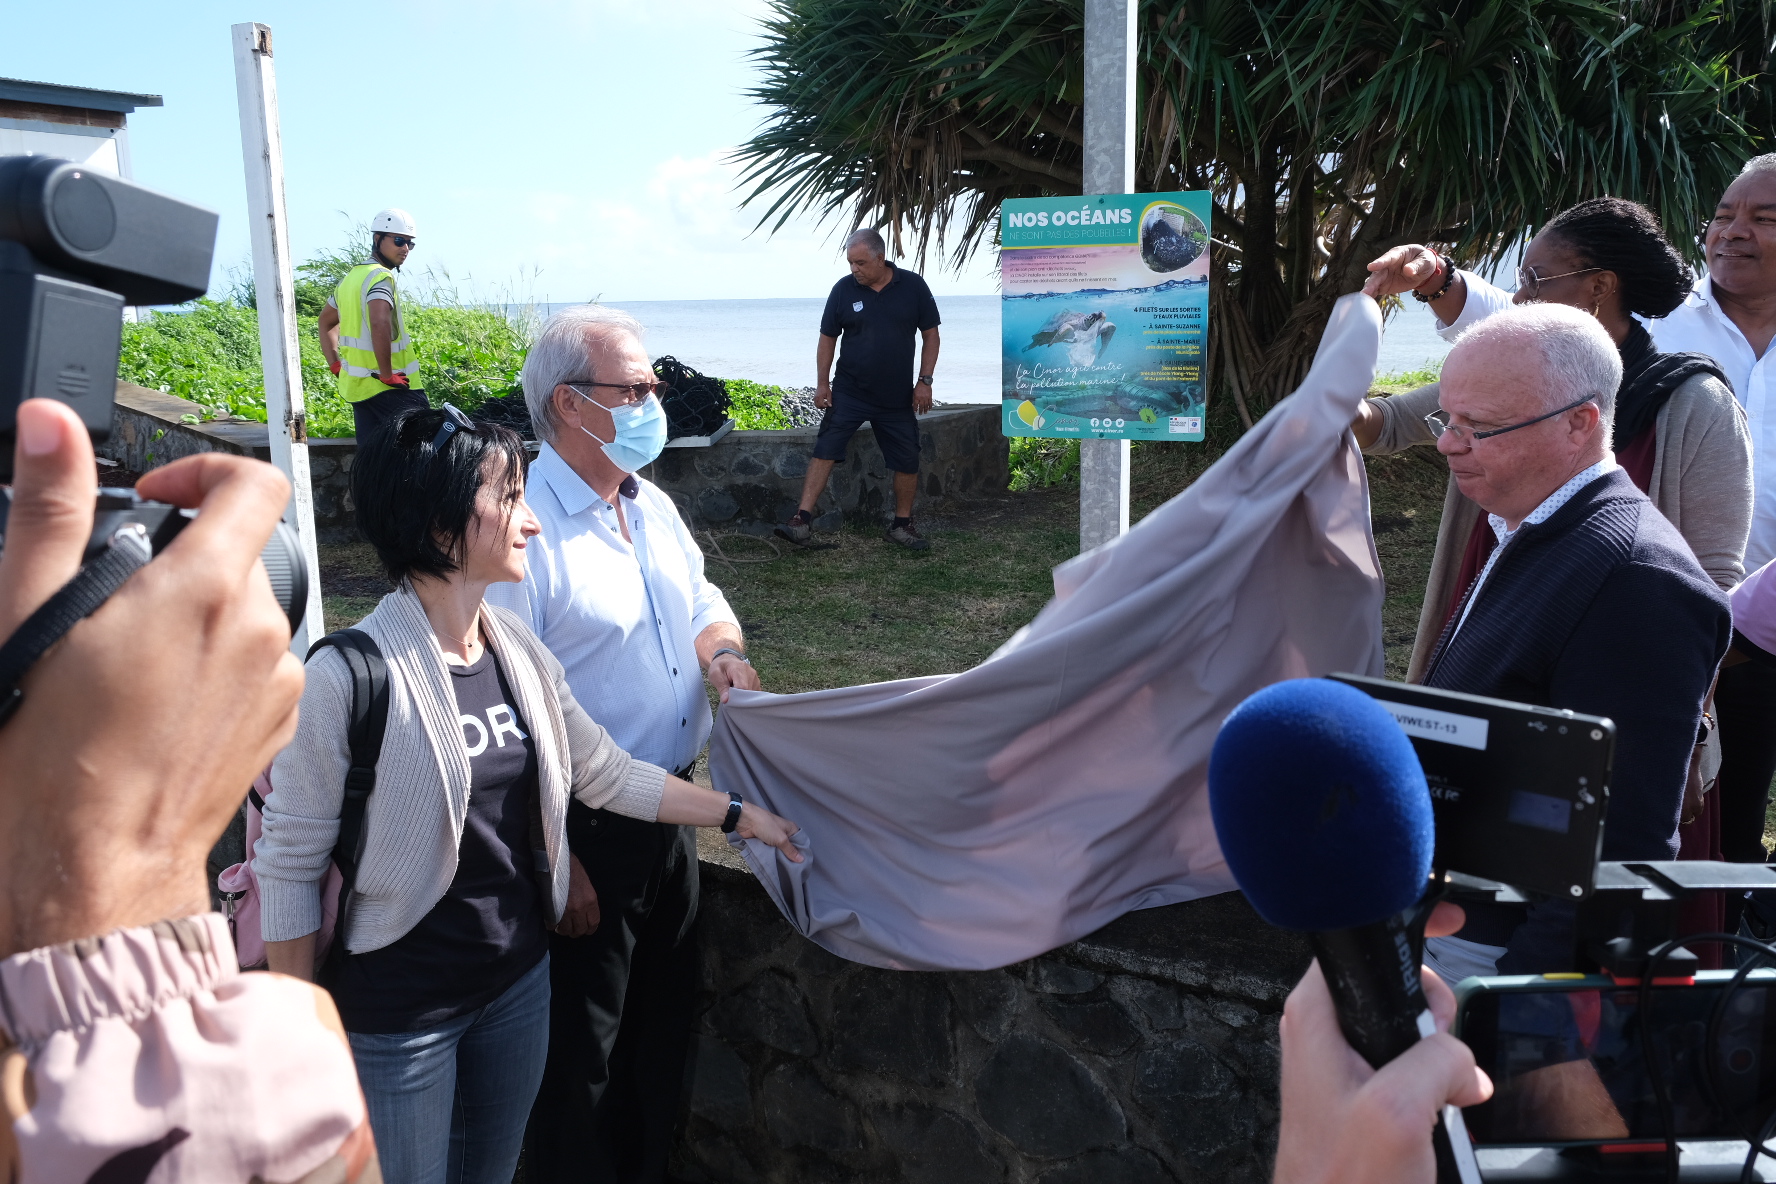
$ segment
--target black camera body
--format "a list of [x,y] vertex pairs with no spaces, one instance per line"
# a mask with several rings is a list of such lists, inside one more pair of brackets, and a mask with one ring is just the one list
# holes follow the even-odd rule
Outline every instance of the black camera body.
[[23,399],[42,397],[64,402],[79,415],[95,443],[109,437],[124,306],[179,303],[199,297],[207,290],[218,218],[215,213],[67,161],[43,156],[0,157],[0,480],[10,479],[16,407]]
[[[209,285],[218,214],[68,161],[44,156],[0,156],[0,483],[12,480],[17,408],[24,399],[47,398],[64,403],[79,416],[95,444],[109,438],[121,345],[123,309],[128,305],[177,304],[202,296]],[[101,490],[96,503],[94,530],[84,560],[97,558],[119,530],[133,523],[144,527],[156,554],[194,517],[193,512],[142,499],[131,490]],[[294,535],[281,522],[260,555],[294,632],[301,625],[308,596],[308,574]],[[0,547],[12,498],[8,489],[0,499]]]

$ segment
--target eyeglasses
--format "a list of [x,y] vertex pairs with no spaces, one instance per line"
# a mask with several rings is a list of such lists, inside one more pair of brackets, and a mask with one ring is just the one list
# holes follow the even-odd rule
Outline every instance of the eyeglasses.
[[1535,268],[1528,266],[1519,266],[1517,273],[1518,287],[1525,292],[1528,298],[1533,299],[1537,298],[1540,286],[1544,283],[1559,279],[1591,273],[1606,269],[1599,267],[1593,267],[1547,276],[1540,275]]
[[406,236],[398,235],[390,235],[389,240],[395,247],[402,248],[407,248],[416,246],[417,240]]
[[618,405],[625,405],[639,402],[659,391],[663,396],[670,393],[672,388],[660,381],[653,381],[623,384],[598,382],[590,380],[577,380],[563,383],[590,400],[588,395],[577,389],[584,386],[609,388],[626,391],[628,396]]
[[1594,401],[1590,396],[1529,420],[1494,429],[1478,431],[1450,423],[1448,412],[1440,408],[1423,417],[1434,439],[1449,434],[1459,443],[1482,440],[1510,432],[1545,421]]
[[463,430],[474,432],[476,427],[460,410],[447,403],[442,408],[445,418],[437,434],[431,442],[435,457],[447,448],[451,440],[458,431]]

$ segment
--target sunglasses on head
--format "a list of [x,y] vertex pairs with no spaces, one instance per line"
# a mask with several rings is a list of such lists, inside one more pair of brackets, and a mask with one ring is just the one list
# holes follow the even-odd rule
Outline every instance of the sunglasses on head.
[[475,425],[460,410],[447,403],[442,408],[445,418],[437,434],[432,441],[432,446],[435,456],[447,448],[454,435],[460,430],[475,431]]

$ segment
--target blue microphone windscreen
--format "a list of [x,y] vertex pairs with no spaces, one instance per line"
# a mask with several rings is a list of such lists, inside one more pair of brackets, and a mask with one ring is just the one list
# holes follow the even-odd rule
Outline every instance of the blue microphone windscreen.
[[1428,785],[1410,741],[1382,705],[1354,687],[1324,679],[1299,679],[1277,683],[1249,697],[1223,722],[1208,765],[1211,811],[1222,851],[1242,891],[1266,921],[1283,928],[1311,932],[1350,928],[1375,922],[1413,905],[1425,892],[1433,854],[1434,826]]

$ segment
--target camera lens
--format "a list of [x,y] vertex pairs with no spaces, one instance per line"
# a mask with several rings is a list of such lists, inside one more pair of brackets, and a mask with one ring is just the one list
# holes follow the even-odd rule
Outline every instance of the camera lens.
[[81,251],[97,251],[109,245],[115,236],[117,221],[114,204],[102,183],[83,172],[75,171],[68,175],[55,187],[50,206],[56,229],[68,244]]
[[306,611],[308,596],[308,575],[295,534],[281,520],[276,526],[261,554],[274,594],[285,611],[293,633],[300,628]]

